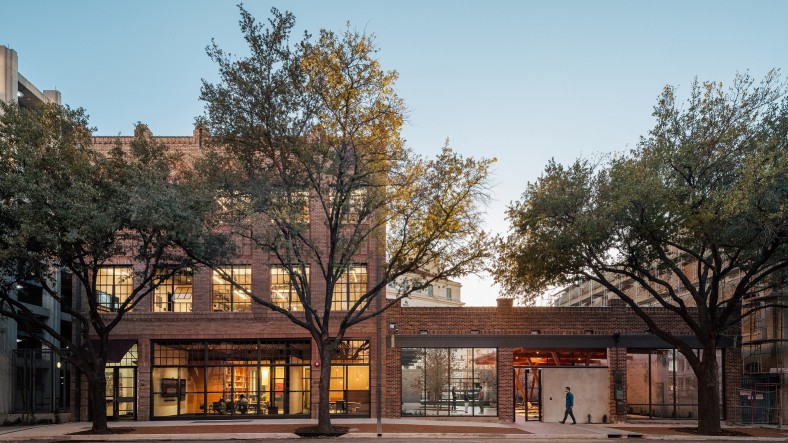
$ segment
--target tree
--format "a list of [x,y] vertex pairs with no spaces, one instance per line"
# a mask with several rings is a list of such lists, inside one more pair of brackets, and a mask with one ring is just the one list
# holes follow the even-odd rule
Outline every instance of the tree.
[[[178,156],[170,153],[165,146],[153,143],[143,125],[138,125],[128,151],[118,144],[110,153],[97,152],[91,145],[91,136],[85,112],[51,104],[32,109],[23,109],[3,102],[0,123],[0,219],[4,229],[0,238],[0,269],[5,286],[0,292],[0,314],[14,320],[29,331],[41,342],[76,367],[88,382],[90,414],[95,432],[107,432],[105,368],[111,333],[124,317],[160,284],[178,273],[186,271],[196,263],[180,252],[178,245],[182,243],[207,255],[222,249],[220,238],[216,244],[203,236],[200,216],[213,199],[199,199]],[[75,324],[75,336],[66,334],[42,320],[15,296],[14,285],[33,281],[65,313],[71,315]],[[66,270],[76,278],[86,306],[71,303],[70,288],[61,292],[55,283],[59,270]],[[108,290],[101,280],[109,269],[124,291]],[[117,264],[128,264],[128,272],[115,272]]]
[[[207,52],[220,68],[221,83],[204,82],[201,97],[206,103],[206,115],[202,120],[211,133],[210,149],[204,156],[203,176],[213,178],[222,201],[235,200],[231,216],[222,218],[223,228],[249,239],[285,269],[295,294],[290,300],[276,301],[261,293],[248,293],[256,302],[287,317],[290,321],[309,332],[320,354],[320,380],[318,427],[324,433],[331,429],[329,413],[329,387],[331,360],[349,328],[376,316],[402,298],[436,280],[478,271],[488,253],[487,237],[481,230],[481,206],[487,199],[489,160],[466,159],[446,148],[433,161],[418,157],[405,147],[399,132],[404,119],[404,103],[393,91],[397,73],[381,69],[371,37],[348,30],[339,35],[322,29],[314,42],[308,34],[296,45],[288,42],[294,15],[273,10],[268,26],[261,25],[241,7],[240,25],[252,54],[236,60],[213,44]],[[368,264],[375,272],[360,278],[361,289],[349,292],[347,282],[362,251],[380,262]],[[384,299],[385,286],[396,281],[401,290],[397,299]],[[429,266],[430,278],[412,272]],[[221,273],[219,263],[207,263]]]
[[[632,152],[596,164],[582,159],[567,167],[551,161],[540,178],[527,186],[521,200],[511,205],[507,213],[511,224],[509,236],[500,243],[496,279],[513,293],[535,294],[551,285],[569,284],[579,278],[598,282],[629,305],[655,335],[669,343],[685,356],[698,380],[699,429],[706,434],[720,433],[720,400],[718,392],[716,345],[724,335],[739,335],[743,300],[766,292],[782,290],[788,258],[788,104],[786,88],[774,72],[757,85],[748,75],[738,75],[727,90],[720,82],[693,83],[690,96],[682,106],[673,87],[665,87],[653,112],[657,124]],[[703,348],[698,356],[690,346],[652,320],[634,295],[616,282],[625,282],[650,296],[648,300],[672,312],[684,322]]]

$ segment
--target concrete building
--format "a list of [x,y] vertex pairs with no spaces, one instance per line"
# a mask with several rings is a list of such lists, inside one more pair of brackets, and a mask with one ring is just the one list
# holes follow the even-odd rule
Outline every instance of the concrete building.
[[[16,322],[0,316],[0,422],[11,421],[24,417],[28,419],[32,416],[43,418],[51,417],[53,413],[68,410],[68,371],[54,354],[33,337],[41,331],[30,331],[18,326]],[[18,71],[18,55],[13,49],[0,45],[0,100],[15,103],[22,108],[33,108],[44,103],[61,103],[61,94],[56,90],[40,90]],[[70,317],[62,313],[59,305],[43,291],[39,283],[31,280],[22,280],[13,285],[14,296],[48,324],[57,330],[70,330]],[[56,288],[67,287],[70,294],[71,286],[70,277],[66,274],[56,273],[54,284]]]

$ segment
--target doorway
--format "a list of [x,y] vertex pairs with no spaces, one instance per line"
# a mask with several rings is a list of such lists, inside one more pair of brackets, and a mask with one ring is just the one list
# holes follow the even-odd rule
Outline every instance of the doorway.
[[106,411],[108,419],[113,420],[135,420],[137,411],[136,406],[137,401],[136,396],[136,383],[137,367],[112,367],[105,370],[106,382]]
[[526,421],[542,421],[541,369],[536,367],[520,366],[514,366],[514,385],[515,391],[514,395],[516,416],[523,416]]

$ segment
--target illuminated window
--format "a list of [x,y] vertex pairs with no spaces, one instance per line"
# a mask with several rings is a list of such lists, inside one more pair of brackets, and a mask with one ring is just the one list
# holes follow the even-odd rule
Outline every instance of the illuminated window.
[[[303,306],[301,303],[290,275],[286,267],[282,266],[271,266],[271,298],[273,303],[282,308],[291,311],[303,311]],[[309,282],[309,267],[304,268],[305,274],[306,282]],[[293,270],[300,273],[299,267],[295,267]]]
[[367,271],[365,265],[355,265],[350,267],[342,273],[334,288],[333,295],[332,310],[347,310],[367,291]]
[[[227,266],[214,271],[212,278],[212,289],[213,311],[243,312],[247,312],[251,311],[251,297],[248,295],[251,291],[251,266]],[[223,277],[224,273],[236,284],[234,285]]]
[[225,193],[225,194],[217,196],[215,200],[217,209],[216,213],[219,220],[224,223],[241,223],[247,220],[252,211],[252,203],[251,198],[248,194],[232,193]]
[[192,312],[192,269],[188,268],[180,271],[164,280],[154,291],[154,312]]
[[125,302],[133,290],[133,271],[131,267],[112,266],[110,267],[101,267],[97,270],[95,279],[96,285],[96,293],[99,310],[106,312],[113,312],[118,310],[121,305]]

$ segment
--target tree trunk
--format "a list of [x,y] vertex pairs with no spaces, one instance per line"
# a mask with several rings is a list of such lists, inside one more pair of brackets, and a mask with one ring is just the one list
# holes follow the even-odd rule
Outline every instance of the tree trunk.
[[328,346],[324,346],[320,354],[320,368],[319,391],[318,420],[318,429],[322,432],[328,432],[332,428],[329,411],[329,398],[331,367],[331,363],[334,347]]
[[89,397],[89,404],[90,414],[92,421],[92,432],[105,433],[108,429],[107,424],[106,401],[106,378],[104,368],[96,370],[97,374],[93,374],[86,377],[88,383]]
[[704,349],[700,364],[699,371],[696,375],[698,387],[698,428],[701,433],[709,435],[717,435],[721,433],[720,415],[720,402],[718,372],[718,364],[716,358],[716,351],[712,345],[711,349]]

